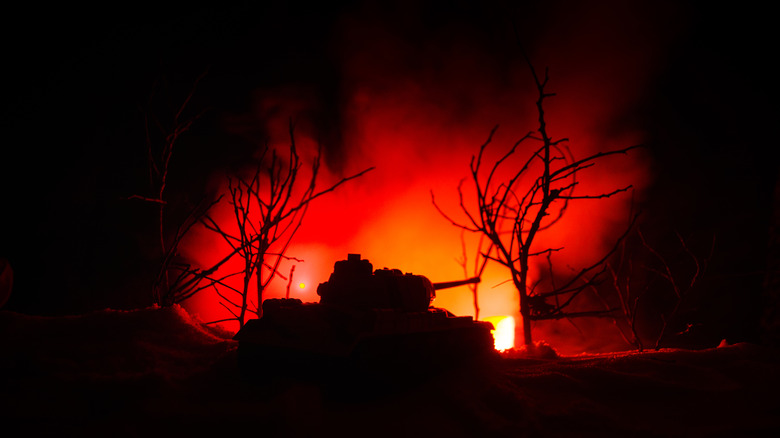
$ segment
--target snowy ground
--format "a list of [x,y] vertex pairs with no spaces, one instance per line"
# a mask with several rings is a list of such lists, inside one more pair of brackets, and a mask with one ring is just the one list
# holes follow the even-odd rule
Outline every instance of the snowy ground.
[[216,436],[242,431],[258,436],[533,436],[780,436],[780,352],[748,343],[700,351],[668,350],[658,352],[591,355],[553,359],[504,359],[494,364],[453,369],[391,392],[364,391],[361,396],[338,394],[339,385],[279,376],[266,378],[260,385],[245,382],[236,367],[236,344],[217,331],[205,328],[179,307],[121,312],[108,310],[80,316],[47,319],[0,311],[0,424],[22,436],[60,435],[141,436],[183,435]]

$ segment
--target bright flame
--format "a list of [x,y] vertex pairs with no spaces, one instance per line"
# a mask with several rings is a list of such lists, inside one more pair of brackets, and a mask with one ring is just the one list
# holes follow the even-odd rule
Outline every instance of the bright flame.
[[484,319],[485,321],[490,322],[494,325],[495,329],[491,331],[494,338],[494,348],[499,351],[502,351],[513,348],[514,344],[515,321],[513,317],[509,316],[492,316]]

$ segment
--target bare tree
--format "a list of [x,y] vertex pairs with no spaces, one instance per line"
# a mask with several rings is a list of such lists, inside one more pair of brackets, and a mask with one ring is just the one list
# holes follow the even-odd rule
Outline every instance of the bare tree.
[[[487,140],[471,160],[470,171],[475,197],[472,203],[467,202],[462,180],[457,189],[460,207],[465,217],[464,221],[455,220],[440,208],[431,192],[432,202],[439,212],[456,227],[485,236],[491,243],[496,255],[481,254],[487,259],[497,262],[506,268],[519,295],[520,313],[523,319],[524,344],[532,345],[531,321],[590,316],[602,316],[615,309],[572,311],[566,310],[582,292],[597,283],[605,272],[605,262],[616,249],[617,244],[603,257],[594,263],[568,276],[566,280],[546,291],[539,290],[538,283],[529,288],[529,269],[534,258],[541,256],[550,256],[564,248],[536,248],[537,237],[560,221],[564,215],[570,202],[577,200],[591,200],[608,198],[630,189],[631,185],[603,193],[577,195],[574,190],[580,184],[576,175],[608,156],[622,154],[640,146],[634,146],[592,154],[577,160],[566,145],[569,139],[552,137],[548,132],[544,108],[545,100],[556,95],[546,91],[549,78],[547,68],[541,79],[528,57],[524,56],[533,77],[537,93],[536,108],[538,116],[537,130],[529,132],[516,142],[491,165],[485,163],[485,153],[498,127],[494,127]],[[518,164],[511,160],[517,157],[520,146],[531,142],[539,144],[528,158]]]
[[[249,311],[261,317],[263,293],[275,277],[285,278],[278,270],[282,259],[301,261],[285,255],[291,241],[302,222],[311,201],[335,189],[343,183],[367,173],[371,168],[342,179],[325,189],[317,190],[316,184],[320,166],[320,152],[314,159],[308,184],[301,190],[300,176],[303,164],[296,148],[292,122],[289,127],[290,143],[288,155],[283,157],[266,145],[251,178],[229,178],[229,203],[233,208],[235,231],[217,223],[209,212],[224,196],[210,202],[201,201],[191,208],[172,234],[166,226],[166,208],[170,206],[166,196],[170,165],[174,151],[181,137],[204,112],[187,117],[187,109],[204,74],[197,78],[190,91],[168,121],[162,121],[151,109],[157,96],[153,91],[147,103],[149,109],[145,114],[145,126],[150,188],[148,195],[134,195],[127,197],[155,205],[158,210],[158,229],[161,262],[153,284],[153,301],[161,306],[182,302],[206,289],[213,288],[222,299],[221,303],[234,316],[226,320],[236,320],[242,326]],[[201,224],[220,235],[230,245],[231,251],[207,269],[197,267],[179,258],[179,246],[187,234],[197,224]],[[238,272],[218,273],[230,260],[238,256],[243,260],[243,268]],[[242,275],[243,281],[240,288],[232,287],[229,278]],[[253,302],[249,294],[251,282],[255,286],[257,301]]]
[[[264,294],[271,282],[277,277],[287,279],[279,270],[282,260],[303,261],[286,254],[292,240],[302,223],[311,202],[341,185],[370,171],[373,167],[344,178],[327,188],[318,190],[316,184],[320,168],[320,152],[315,158],[312,164],[308,186],[300,188],[302,162],[296,148],[293,125],[290,121],[289,130],[290,143],[288,156],[281,157],[276,150],[266,145],[251,176],[247,178],[229,178],[229,204],[233,207],[235,231],[229,230],[207,214],[201,221],[206,228],[220,235],[231,248],[231,252],[216,265],[204,271],[191,270],[188,285],[194,293],[206,287],[214,287],[222,300],[220,304],[233,316],[212,323],[235,321],[242,327],[248,314],[261,317]],[[237,255],[243,262],[242,269],[217,278],[213,275],[225,262]],[[241,275],[243,280],[240,288],[230,287],[225,281],[228,277]],[[250,284],[254,286],[256,300],[252,301]],[[294,271],[294,264],[290,272],[290,282]]]
[[[673,233],[678,246],[677,251],[666,250],[662,252],[649,243],[644,233],[637,227],[631,238],[637,241],[635,245],[629,245],[625,240],[621,245],[621,250],[608,265],[608,270],[612,280],[611,285],[617,296],[622,314],[614,320],[626,342],[641,351],[649,345],[658,350],[670,335],[669,328],[676,326],[681,329],[675,334],[681,335],[690,331],[695,324],[691,322],[679,322],[681,309],[692,304],[694,292],[706,271],[715,249],[715,238],[712,239],[708,254],[705,258],[696,254],[690,247],[688,241],[677,232]],[[657,319],[657,324],[642,324],[646,327],[639,328],[640,314],[644,312],[649,319]],[[654,325],[656,329],[649,329],[647,325]],[[641,281],[637,281],[636,277],[641,277]]]
[[174,233],[170,233],[166,224],[166,208],[170,206],[166,196],[170,166],[175,149],[180,139],[203,114],[203,111],[191,116],[187,115],[188,107],[200,82],[205,76],[205,71],[195,81],[180,105],[171,111],[173,116],[168,115],[169,120],[162,120],[153,109],[158,98],[155,86],[147,101],[144,116],[145,139],[147,152],[149,190],[147,195],[132,195],[127,198],[138,200],[155,205],[157,209],[157,220],[160,257],[160,265],[152,287],[153,302],[159,305],[170,305],[179,301],[180,292],[172,284],[170,276],[172,270],[179,270],[172,266],[177,263],[178,247],[184,236],[191,228],[216,202],[208,203],[200,202],[190,209],[183,221],[178,224]]
[[[465,278],[481,278],[487,265],[489,258],[485,255],[490,255],[493,250],[493,244],[490,242],[487,243],[487,247],[485,247],[485,236],[480,234],[477,244],[477,249],[471,269],[469,266],[468,254],[465,236],[465,230],[461,231],[461,239],[462,255],[460,259],[457,259],[458,264],[462,267]],[[479,303],[479,281],[468,285],[472,294],[474,311],[475,312],[474,319],[479,319],[480,310]]]

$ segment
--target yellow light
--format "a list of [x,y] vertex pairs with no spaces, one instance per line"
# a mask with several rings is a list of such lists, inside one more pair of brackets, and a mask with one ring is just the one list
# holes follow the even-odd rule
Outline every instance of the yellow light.
[[302,281],[299,285],[300,289],[304,289],[305,287],[305,285]]
[[514,347],[514,343],[515,321],[513,317],[509,316],[492,316],[484,319],[484,320],[492,323],[495,329],[491,331],[494,338],[494,349],[501,351],[506,350]]

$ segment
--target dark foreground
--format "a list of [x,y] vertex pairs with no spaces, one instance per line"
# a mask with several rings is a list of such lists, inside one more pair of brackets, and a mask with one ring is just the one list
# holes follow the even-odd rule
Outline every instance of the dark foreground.
[[577,356],[552,359],[505,359],[438,370],[408,380],[366,379],[355,380],[344,374],[325,380],[304,375],[276,375],[249,379],[238,372],[236,344],[217,331],[205,328],[180,308],[126,312],[104,311],[76,317],[41,318],[0,311],[0,424],[22,436],[163,436],[168,435],[223,436],[246,431],[256,436],[542,436],[777,436],[780,431],[780,354],[772,349],[746,344],[697,351],[667,350],[659,352]]

